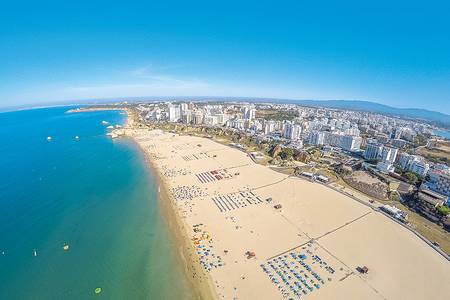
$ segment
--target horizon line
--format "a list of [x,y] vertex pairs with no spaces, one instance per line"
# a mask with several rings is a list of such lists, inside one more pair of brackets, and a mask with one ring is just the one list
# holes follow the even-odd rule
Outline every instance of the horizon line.
[[[263,97],[241,96],[187,96],[121,96],[115,97],[93,98],[66,100],[59,100],[46,102],[39,104],[28,104],[5,106],[0,106],[0,113],[34,109],[58,107],[77,105],[86,105],[99,104],[97,103],[88,103],[91,101],[110,101],[122,102],[130,100],[137,101],[159,101],[164,98],[182,99],[183,98],[209,98],[212,100],[232,101],[234,99],[238,100],[241,99],[261,100],[296,101],[317,101],[321,102],[338,101],[348,101],[372,103],[379,105],[396,109],[406,110],[413,109],[443,114],[450,117],[450,114],[443,112],[423,108],[413,107],[401,107],[388,105],[372,100],[350,99],[303,99],[283,98]],[[359,109],[352,109],[358,111],[362,111]],[[209,99],[200,99],[204,101]],[[348,110],[352,110],[351,108],[347,108]]]

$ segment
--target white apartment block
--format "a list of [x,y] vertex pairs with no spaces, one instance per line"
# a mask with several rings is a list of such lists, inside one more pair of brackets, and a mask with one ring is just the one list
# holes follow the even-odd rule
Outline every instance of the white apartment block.
[[383,162],[391,163],[391,164],[395,162],[397,156],[398,150],[399,149],[387,147],[383,147],[381,154],[381,158]]
[[282,134],[284,138],[292,140],[296,140],[300,139],[301,132],[302,130],[301,126],[297,124],[293,124],[289,122],[288,122],[284,124],[284,126]]
[[381,144],[377,143],[368,143],[365,150],[364,154],[364,158],[369,160],[373,159],[377,159],[381,156],[381,152],[383,148],[383,147]]
[[219,124],[218,119],[218,117],[214,115],[206,115],[204,119],[204,124],[210,126],[215,126]]
[[344,135],[341,139],[340,147],[346,150],[351,151],[359,150],[361,145],[362,139],[362,138],[358,136]]
[[274,121],[266,121],[264,124],[264,134],[268,135],[269,134],[275,131],[276,129],[276,122]]
[[430,179],[428,185],[430,189],[439,193],[443,194],[447,196],[450,196],[450,171],[448,170],[433,170],[429,172]]
[[169,104],[168,107],[169,118],[169,122],[177,122],[180,120],[181,116],[180,110],[180,106],[178,105]]
[[323,132],[311,132],[309,136],[309,144],[319,146],[319,145],[323,145],[325,141],[325,133]]
[[194,115],[193,116],[193,124],[199,125],[203,124],[204,116],[203,112],[201,111],[196,111]]
[[421,176],[421,177],[425,177],[429,170],[429,164],[428,164],[423,161],[413,161],[409,168],[409,171],[413,172]]
[[427,164],[423,157],[414,155],[410,155],[406,153],[401,153],[403,154],[400,154],[399,164],[402,169],[402,170],[407,171],[413,172],[423,177],[428,173],[430,167],[428,163]]

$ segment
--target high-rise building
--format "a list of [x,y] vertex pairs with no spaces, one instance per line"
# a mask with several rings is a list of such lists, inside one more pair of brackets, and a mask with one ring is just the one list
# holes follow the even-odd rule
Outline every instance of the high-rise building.
[[243,106],[245,107],[241,108],[241,110],[243,113],[243,117],[246,118],[247,118],[248,113],[250,108],[247,106]]
[[179,105],[169,104],[168,106],[169,118],[169,122],[177,122],[179,121],[181,116],[180,111],[180,107]]
[[413,172],[423,177],[425,177],[428,172],[430,167],[423,157],[415,155],[410,155],[406,153],[401,153],[399,157],[398,164],[402,170],[407,171]]
[[417,160],[419,161],[413,161],[409,168],[409,171],[413,172],[421,176],[421,177],[425,177],[429,170],[429,164],[423,161]]
[[382,161],[377,163],[377,168],[380,172],[387,173],[394,172],[395,168],[394,168],[393,164],[387,161]]
[[252,106],[245,106],[243,109],[243,115],[244,119],[248,120],[252,120],[256,118],[256,109]]
[[383,162],[394,163],[396,159],[398,151],[398,149],[389,147],[383,147],[381,154],[381,158]]
[[382,146],[381,144],[377,143],[368,143],[365,150],[364,154],[364,158],[368,160],[377,159],[381,156]]
[[428,182],[428,187],[434,191],[443,194],[447,196],[450,196],[450,171],[448,170],[433,170],[428,173],[430,177],[429,184]]
[[309,136],[309,144],[314,145],[323,145],[324,143],[325,137],[325,133],[323,132],[311,132]]
[[254,120],[256,117],[256,109],[252,108],[248,108],[248,109],[245,115],[245,119],[250,120]]
[[283,133],[283,137],[287,139],[296,140],[300,138],[301,132],[301,126],[297,124],[293,124],[289,122],[288,122],[284,124]]
[[253,120],[251,127],[250,125],[250,129],[255,131],[258,132],[262,131],[263,130],[262,123],[257,120],[255,120],[254,122]]
[[202,111],[196,111],[194,115],[193,116],[193,123],[197,125],[199,125],[203,123],[204,115]]
[[236,129],[243,130],[246,128],[246,120],[242,119],[235,119],[231,120],[231,127]]
[[347,129],[343,132],[347,135],[356,136],[358,136],[359,138],[360,134],[360,130],[356,127],[352,127]]
[[218,123],[218,117],[214,115],[209,115],[205,116],[204,120],[204,124],[207,125],[212,126],[216,126]]
[[392,145],[397,148],[403,148],[407,143],[407,142],[401,139],[395,139],[391,140]]
[[180,106],[180,111],[181,115],[189,109],[189,107],[188,103],[181,103]]
[[399,155],[399,159],[398,163],[401,169],[404,170],[408,170],[412,162],[417,159],[417,157],[404,152]]
[[155,108],[147,113],[146,118],[147,119],[151,121],[159,121],[161,118],[161,110],[159,108]]
[[188,110],[187,110],[183,112],[181,118],[183,123],[188,124],[192,123],[193,119],[193,115],[192,111]]
[[342,135],[340,147],[346,150],[351,151],[359,150],[361,145],[362,139],[362,138],[358,136],[344,135],[343,137]]
[[221,113],[216,115],[218,119],[218,124],[222,126],[223,125],[228,121],[229,117],[229,116],[230,115]]
[[274,121],[266,121],[264,124],[264,134],[268,135],[269,134],[273,132],[274,130],[275,132],[276,124]]

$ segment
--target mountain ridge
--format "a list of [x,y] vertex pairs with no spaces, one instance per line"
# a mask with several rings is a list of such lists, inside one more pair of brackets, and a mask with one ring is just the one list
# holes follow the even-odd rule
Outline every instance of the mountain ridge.
[[415,119],[418,119],[434,123],[434,124],[443,126],[450,127],[450,115],[443,113],[425,109],[417,108],[398,108],[383,104],[364,100],[295,100],[295,103],[307,106],[326,107],[340,109],[346,109],[360,111],[364,111],[384,114]]

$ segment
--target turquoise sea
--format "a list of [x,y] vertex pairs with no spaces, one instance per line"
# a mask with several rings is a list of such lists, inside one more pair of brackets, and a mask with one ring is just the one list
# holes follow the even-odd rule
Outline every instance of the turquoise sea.
[[[191,291],[179,265],[168,230],[157,201],[154,177],[145,166],[143,155],[134,143],[127,139],[112,140],[105,136],[106,126],[101,124],[102,119],[113,124],[124,123],[125,116],[116,111],[66,114],[67,107],[60,107],[0,113],[0,299],[192,299]],[[97,286],[103,288],[100,294],[93,293]],[[69,251],[62,250],[65,243],[69,245]],[[52,136],[52,140],[47,142],[47,136]]]

